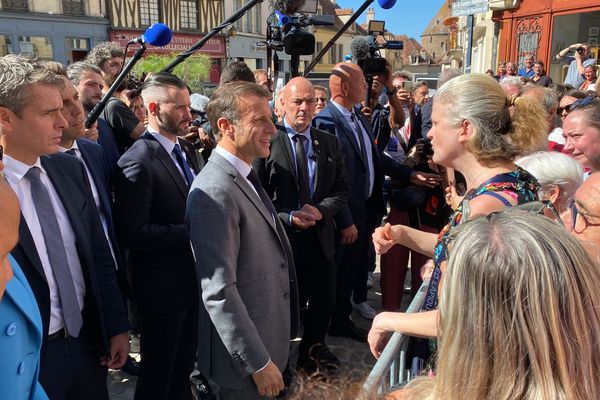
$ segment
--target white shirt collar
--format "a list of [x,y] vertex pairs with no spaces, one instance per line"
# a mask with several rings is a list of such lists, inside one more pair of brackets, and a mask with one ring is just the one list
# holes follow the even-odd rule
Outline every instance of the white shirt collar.
[[161,134],[160,133],[149,126],[148,127],[147,129],[150,134],[152,134],[155,139],[164,147],[168,154],[172,153],[176,143],[178,143],[176,141],[172,141]]
[[72,146],[68,149],[61,146],[59,146],[59,151],[63,153],[69,150],[73,150],[72,149],[76,151],[76,153],[79,153],[80,149],[79,151],[78,145],[76,140],[74,140]]
[[38,167],[45,175],[46,173],[43,167],[42,167],[39,156],[33,165],[28,165],[5,154],[4,157],[4,161],[5,167],[3,171],[7,179],[17,185],[24,177],[30,169],[34,166]]
[[350,111],[343,106],[334,101],[332,101],[332,104],[343,114],[345,118],[350,119],[353,113],[354,112]]
[[294,128],[290,126],[285,118],[284,119],[284,125],[286,129],[287,134],[291,136],[294,136],[295,134],[299,134],[304,136],[310,139],[310,127],[311,129],[310,123],[307,127],[303,132],[297,132]]
[[240,175],[246,179],[251,170],[251,166],[243,160],[234,155],[219,145],[217,145],[214,151],[223,157],[229,162],[230,162]]

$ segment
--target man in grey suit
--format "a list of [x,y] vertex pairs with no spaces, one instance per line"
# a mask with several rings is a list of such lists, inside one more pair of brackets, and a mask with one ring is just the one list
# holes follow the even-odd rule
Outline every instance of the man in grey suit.
[[292,252],[284,229],[251,164],[254,159],[268,157],[270,149],[270,139],[276,132],[268,102],[271,95],[264,87],[249,82],[234,82],[221,86],[213,95],[208,107],[208,116],[218,143],[207,164],[194,181],[188,197],[186,219],[196,260],[196,268],[204,307],[200,307],[199,328],[198,368],[221,387],[220,399],[258,399],[277,396],[284,387],[282,373],[288,361],[289,338],[295,336],[298,318],[298,301]]

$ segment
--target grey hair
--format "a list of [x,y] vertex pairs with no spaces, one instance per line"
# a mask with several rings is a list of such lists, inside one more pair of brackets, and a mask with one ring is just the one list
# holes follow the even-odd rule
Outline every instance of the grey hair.
[[554,114],[558,106],[558,98],[556,93],[551,89],[534,84],[532,85],[527,84],[524,88],[524,95],[528,93],[539,99],[543,106],[549,114]]
[[241,100],[246,100],[253,97],[256,98],[270,100],[272,95],[265,86],[250,82],[244,81],[234,81],[220,86],[212,95],[208,105],[207,114],[210,123],[217,140],[221,140],[221,133],[219,130],[217,122],[219,118],[223,117],[233,123],[239,122],[244,113],[240,106]]
[[448,68],[441,71],[438,77],[438,81],[437,86],[438,89],[450,80],[461,75],[462,75],[462,71],[456,68]]
[[80,61],[69,65],[67,68],[67,75],[69,79],[76,87],[80,82],[84,73],[88,72],[92,72],[98,74],[102,76],[102,72],[99,67],[89,62],[85,61]]
[[515,163],[532,174],[537,179],[541,186],[537,194],[543,199],[546,196],[549,189],[553,186],[558,186],[560,189],[560,200],[562,204],[568,204],[574,196],[578,188],[582,185],[584,171],[581,165],[569,156],[556,152],[545,151],[530,154],[519,159]]
[[123,58],[125,54],[123,49],[115,42],[101,42],[92,49],[85,60],[98,67],[102,68],[104,63],[111,58],[116,57]]
[[518,95],[521,95],[523,91],[523,85],[520,77],[514,76],[506,76],[500,80],[500,85],[504,88],[518,88]]
[[0,58],[0,106],[5,107],[9,109],[18,116],[21,117],[23,110],[31,100],[31,88],[37,84],[42,84],[59,88],[64,87],[64,82],[62,78],[52,71],[47,68],[39,61],[25,56],[10,54]]
[[392,74],[392,80],[393,80],[400,77],[400,78],[404,78],[409,81],[412,81],[413,77],[413,75],[411,72],[404,70],[399,70],[401,71],[397,71]]

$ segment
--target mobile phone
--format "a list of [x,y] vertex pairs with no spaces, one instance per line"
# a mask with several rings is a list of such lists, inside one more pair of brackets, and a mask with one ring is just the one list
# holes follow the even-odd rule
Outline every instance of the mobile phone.
[[402,89],[403,89],[407,91],[412,92],[413,88],[413,82],[411,81],[403,81],[401,84]]

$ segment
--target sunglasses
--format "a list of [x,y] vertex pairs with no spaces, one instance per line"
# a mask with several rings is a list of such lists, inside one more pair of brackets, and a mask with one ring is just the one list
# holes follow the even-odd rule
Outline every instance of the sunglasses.
[[[538,200],[505,208],[505,210],[493,212],[487,215],[488,221],[495,215],[499,213],[525,212],[533,214],[539,214],[543,215],[545,210],[549,211],[561,226],[566,227],[560,215],[553,205],[551,201],[547,200]],[[463,202],[463,219],[461,220],[461,224],[470,222],[473,219],[469,219],[470,207]]]
[[0,145],[0,161],[4,160],[3,159],[3,147],[4,146]]
[[579,210],[574,202],[573,202],[570,208],[571,216],[572,223],[570,227],[572,231],[575,231],[577,224],[578,219],[583,220],[584,222],[584,228],[577,233],[580,233],[588,227],[591,226],[600,226],[600,222],[595,222],[596,220],[600,220],[600,217],[584,213]]
[[316,97],[316,102],[320,102],[318,101],[325,103],[327,102],[327,98],[323,97]]

